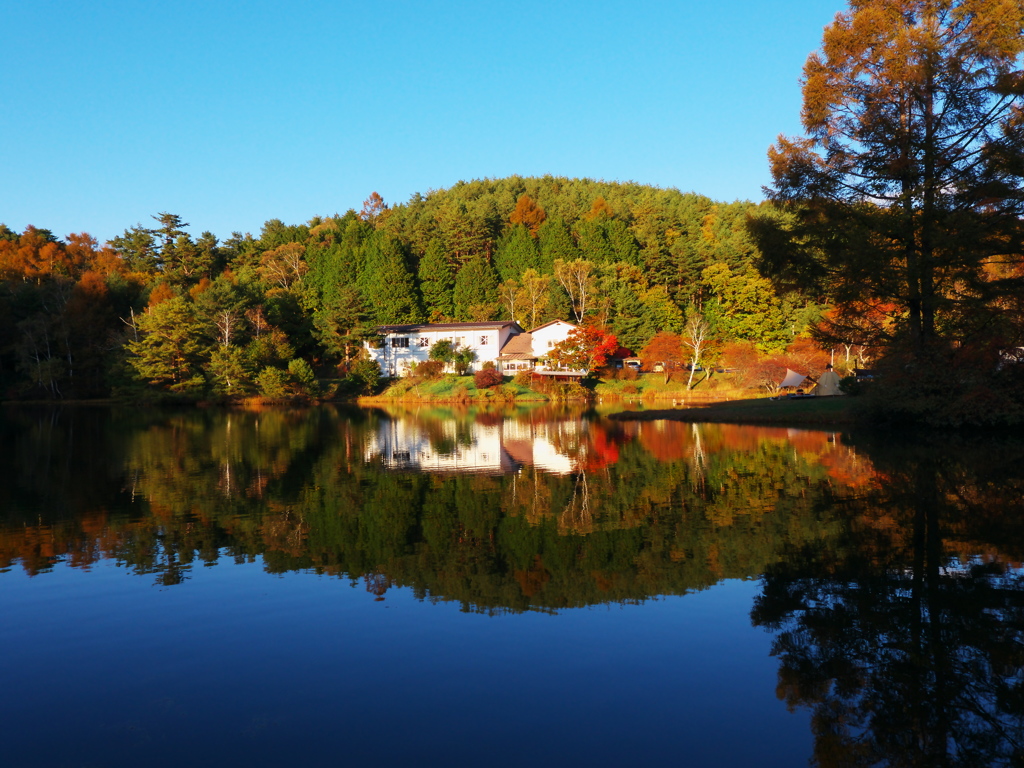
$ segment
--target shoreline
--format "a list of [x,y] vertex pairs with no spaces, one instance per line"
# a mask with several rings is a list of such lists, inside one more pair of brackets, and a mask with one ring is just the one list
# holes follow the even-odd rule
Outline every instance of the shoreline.
[[607,418],[616,421],[650,421],[663,420],[700,423],[768,424],[812,426],[833,425],[856,425],[862,423],[861,410],[855,401],[847,397],[817,398],[775,400],[764,398],[730,400],[711,403],[702,406],[666,409],[648,409],[637,411],[621,411],[608,414]]

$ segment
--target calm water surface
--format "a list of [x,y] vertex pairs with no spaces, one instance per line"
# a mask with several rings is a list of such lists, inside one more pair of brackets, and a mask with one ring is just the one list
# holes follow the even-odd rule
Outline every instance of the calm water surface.
[[331,408],[262,411],[18,408],[0,414],[0,679],[4,766],[253,765],[630,765],[653,760],[674,765],[1018,765],[1024,760],[1024,516],[1024,441],[1007,438],[907,438],[732,426],[608,422],[597,415],[557,409],[360,411]]

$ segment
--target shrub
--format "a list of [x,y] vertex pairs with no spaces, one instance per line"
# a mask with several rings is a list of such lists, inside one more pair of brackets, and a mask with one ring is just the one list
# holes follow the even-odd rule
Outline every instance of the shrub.
[[381,370],[379,365],[376,361],[368,359],[363,359],[356,362],[351,368],[350,377],[359,389],[366,394],[371,394],[379,387],[381,375]]
[[1024,377],[1015,365],[1001,365],[997,349],[991,346],[966,344],[956,349],[931,349],[923,354],[907,348],[893,347],[873,367],[879,378],[865,389],[865,398],[873,411],[876,421],[924,424],[935,427],[988,426],[1010,426],[1024,423]]
[[549,394],[552,390],[552,379],[535,373],[530,373],[528,386],[533,390],[540,393]]
[[290,361],[288,365],[288,372],[292,389],[299,394],[315,397],[321,393],[313,371],[311,367],[307,361],[301,358],[297,358]]
[[573,381],[571,382],[561,382],[553,383],[550,393],[553,399],[570,399],[574,400],[585,399],[589,399],[593,394],[578,382]]
[[455,344],[449,339],[442,339],[435,343],[429,350],[429,358],[433,361],[439,361],[444,364],[452,362],[456,353]]
[[854,374],[841,379],[839,386],[841,391],[847,395],[855,396],[863,394],[866,382],[859,380]]
[[413,374],[417,379],[424,380],[435,380],[440,378],[443,374],[445,363],[439,360],[430,360],[419,363],[416,367]]
[[458,375],[463,376],[468,372],[475,361],[477,357],[476,353],[473,349],[466,347],[455,354],[452,362]]
[[494,370],[495,366],[493,361],[488,360],[484,362],[481,366],[482,370]]
[[477,389],[485,389],[497,386],[503,383],[503,377],[501,373],[493,368],[484,368],[478,371],[474,375],[474,382]]
[[616,373],[616,377],[621,380],[630,381],[634,381],[638,379],[639,373],[635,367],[626,365]]
[[624,394],[636,394],[639,390],[638,386],[634,384],[630,383],[623,386],[621,390]]
[[532,375],[530,371],[526,370],[521,370],[515,374],[512,381],[519,387],[530,388],[532,384]]
[[288,393],[289,376],[284,370],[271,366],[267,366],[258,376],[256,382],[258,388],[261,394],[266,397],[275,398],[285,397]]

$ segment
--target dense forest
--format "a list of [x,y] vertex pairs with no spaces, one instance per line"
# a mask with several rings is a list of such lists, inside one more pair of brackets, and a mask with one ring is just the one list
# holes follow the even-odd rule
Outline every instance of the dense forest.
[[738,342],[764,353],[782,350],[820,317],[826,297],[779,291],[754,269],[760,255],[746,226],[755,203],[722,203],[694,194],[642,185],[549,177],[467,181],[390,207],[374,192],[360,209],[299,224],[267,221],[258,236],[236,232],[223,241],[209,231],[193,237],[181,215],[163,212],[102,245],[85,232],[60,239],[48,230],[30,227],[20,234],[0,224],[0,395],[6,399],[47,398],[138,397],[160,392],[195,397],[316,393],[317,377],[342,378],[380,324],[451,320],[513,319],[527,329],[556,318],[607,329],[626,347],[639,352],[659,330],[680,334],[689,318],[704,318],[717,342]]

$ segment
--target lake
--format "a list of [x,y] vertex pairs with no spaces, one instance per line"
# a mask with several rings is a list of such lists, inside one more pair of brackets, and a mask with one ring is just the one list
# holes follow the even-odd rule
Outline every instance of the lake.
[[557,407],[360,409],[337,407],[257,410],[10,407],[0,413],[0,668],[4,766],[341,765],[627,765],[651,762],[692,765],[1021,765],[1024,757],[1024,441],[1010,436],[902,435],[664,422],[614,422],[593,411]]

